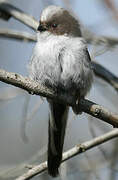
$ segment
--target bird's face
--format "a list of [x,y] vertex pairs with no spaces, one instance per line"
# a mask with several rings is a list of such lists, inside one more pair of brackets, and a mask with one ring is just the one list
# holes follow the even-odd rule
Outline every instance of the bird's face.
[[37,31],[41,34],[44,34],[48,32],[48,34],[59,35],[66,35],[77,36],[81,36],[80,28],[77,20],[66,10],[60,7],[56,6],[48,6],[47,8],[43,10]]

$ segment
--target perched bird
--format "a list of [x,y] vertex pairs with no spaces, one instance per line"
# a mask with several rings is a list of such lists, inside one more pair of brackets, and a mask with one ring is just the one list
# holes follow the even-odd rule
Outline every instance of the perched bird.
[[[44,9],[42,12],[39,24],[37,31],[37,42],[34,48],[29,66],[30,77],[34,80],[54,89],[59,93],[69,93],[75,97],[79,101],[80,98],[84,98],[87,93],[90,89],[92,82],[92,75],[91,62],[89,54],[87,49],[85,40],[82,37],[79,24],[77,20],[66,10],[58,6],[51,5]],[[48,99],[50,109],[49,124],[49,130],[48,153],[48,173],[54,177],[58,175],[58,169],[60,165],[62,158],[62,154],[64,141],[65,131],[67,121],[69,106],[56,102],[51,99]],[[73,108],[73,110],[76,114],[76,109]]]

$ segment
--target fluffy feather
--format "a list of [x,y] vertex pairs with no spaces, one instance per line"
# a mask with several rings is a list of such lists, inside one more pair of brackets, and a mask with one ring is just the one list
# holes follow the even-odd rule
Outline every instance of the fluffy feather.
[[[37,42],[33,52],[29,66],[30,77],[35,80],[41,83],[54,89],[59,93],[67,92],[76,97],[77,99],[85,96],[89,90],[91,86],[92,82],[92,78],[93,72],[92,74],[90,58],[85,42],[81,35],[79,24],[75,18],[62,8],[55,6],[49,6],[43,12],[41,16],[41,27],[37,28],[42,32],[38,32],[37,35],[38,42]],[[50,106],[49,133],[48,152],[48,171],[50,175],[55,176],[58,174],[58,169],[61,162],[65,131],[68,111],[68,107],[64,105],[58,103],[48,99]],[[52,24],[55,20],[57,24],[56,29],[52,27]]]

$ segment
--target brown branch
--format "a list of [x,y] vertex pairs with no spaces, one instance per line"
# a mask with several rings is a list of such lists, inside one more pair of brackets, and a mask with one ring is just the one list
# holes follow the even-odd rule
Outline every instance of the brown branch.
[[0,29],[0,37],[4,38],[8,38],[21,41],[23,41],[27,42],[25,41],[30,42],[36,42],[36,38],[37,40],[36,35],[31,34],[31,33],[19,31],[17,31],[9,29]]
[[118,127],[118,114],[110,112],[109,110],[103,107],[102,106],[92,102],[88,100],[82,99],[80,100],[82,101],[80,101],[78,109],[80,109],[84,112],[89,114],[92,115],[92,116],[102,120],[103,121],[108,123],[114,126],[114,127]]
[[[62,162],[63,162],[79,154],[83,153],[88,150],[99,145],[108,141],[114,138],[118,137],[118,129],[115,129],[105,134],[88,141],[81,144],[76,145],[76,146],[64,153],[63,154],[63,158]],[[16,179],[17,180],[28,180],[37,175],[41,173],[46,170],[47,170],[47,161],[43,163],[42,163],[39,165],[35,166],[29,170],[24,174]]]
[[[54,101],[58,101],[62,103],[66,104],[70,106],[75,106],[75,101],[74,97],[69,94],[65,93],[59,94],[53,90],[45,86],[44,86],[37,82],[35,82],[26,77],[24,77],[15,73],[11,73],[1,69],[0,72],[0,81],[19,87],[27,91],[31,94],[41,95],[41,96],[53,99]],[[118,127],[118,114],[113,113],[109,111],[103,107],[92,102],[88,100],[82,99],[81,99],[79,103],[79,106],[76,105],[78,109],[82,110],[82,111],[91,115],[102,120],[103,121],[108,123],[114,126],[114,127]]]
[[0,13],[1,13],[0,17],[3,17],[5,19],[4,17],[6,13],[6,17],[7,17],[9,18],[5,18],[8,20],[11,16],[18,20],[29,27],[35,30],[37,29],[39,23],[35,20],[35,18],[25,13],[19,9],[12,5],[8,3],[1,2],[0,5]]

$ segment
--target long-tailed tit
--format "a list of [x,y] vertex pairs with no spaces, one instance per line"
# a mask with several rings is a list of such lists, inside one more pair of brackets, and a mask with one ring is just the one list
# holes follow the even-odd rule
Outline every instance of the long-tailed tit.
[[[44,9],[42,13],[37,31],[37,37],[38,41],[35,46],[33,52],[29,66],[30,76],[33,80],[37,81],[56,90],[61,93],[64,92],[65,94],[70,92],[76,99],[84,98],[87,93],[90,89],[92,82],[92,75],[91,62],[89,54],[87,49],[85,40],[82,37],[79,24],[77,20],[66,10],[60,7],[56,6],[49,6]],[[62,158],[62,153],[64,141],[65,131],[67,120],[69,107],[68,106],[54,101],[50,99],[48,99],[50,109],[49,126],[48,156],[48,171],[50,175],[54,177],[58,175],[58,169],[60,165]],[[76,114],[76,109],[73,108],[73,110]]]

